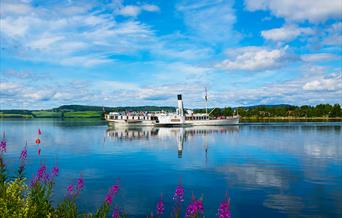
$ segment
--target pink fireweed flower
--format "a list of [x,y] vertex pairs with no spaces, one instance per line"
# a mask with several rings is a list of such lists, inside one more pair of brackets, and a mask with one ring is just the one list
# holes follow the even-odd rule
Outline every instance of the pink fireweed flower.
[[37,176],[39,180],[42,179],[43,175],[44,175],[46,170],[46,166],[44,165],[43,165],[38,169],[37,174]]
[[38,131],[38,135],[41,135],[41,131],[39,127]]
[[112,204],[112,200],[113,196],[112,195],[108,193],[105,197],[105,202],[109,203],[107,204]]
[[186,213],[186,217],[193,217],[198,216],[199,213],[203,214],[204,213],[204,209],[202,199],[196,199],[194,195],[192,195],[192,201],[188,207],[187,206]]
[[114,195],[118,192],[119,188],[119,185],[113,185],[111,188],[110,193],[111,191],[112,195]]
[[224,199],[226,200],[222,201],[218,209],[218,214],[217,214],[219,218],[229,218],[231,217],[231,213],[229,207],[230,203],[230,199]]
[[193,203],[196,208],[197,208],[198,212],[203,214],[204,213],[204,209],[202,200],[195,200],[194,203]]
[[113,210],[112,217],[113,218],[119,218],[120,217],[120,213],[118,208],[116,208]]
[[184,200],[184,189],[180,183],[176,188],[175,194],[174,195],[173,200],[177,202],[183,202]]
[[27,146],[25,146],[21,152],[20,159],[21,160],[25,160],[27,157]]
[[84,179],[80,177],[79,179],[78,177],[76,189],[79,191],[81,191],[84,187]]
[[157,216],[158,215],[163,215],[165,209],[164,207],[164,203],[162,199],[162,195],[161,194],[160,199],[157,204],[156,209]]
[[71,196],[73,193],[73,184],[69,184],[71,185],[68,185],[67,190],[67,191]]
[[3,132],[3,137],[0,143],[0,152],[6,152],[6,148],[7,144],[5,134],[5,132]]
[[52,174],[51,172],[52,176],[52,177],[56,177],[58,175],[59,169],[59,168],[55,166],[55,167],[52,168]]
[[119,185],[115,184],[117,185],[114,185],[111,187],[109,191],[105,197],[105,202],[109,203],[107,204],[112,204],[112,200],[114,196],[115,196],[119,189]]
[[198,211],[196,206],[192,203],[189,205],[188,206],[186,210],[186,216],[187,218],[190,217],[188,218],[194,217],[197,213]]

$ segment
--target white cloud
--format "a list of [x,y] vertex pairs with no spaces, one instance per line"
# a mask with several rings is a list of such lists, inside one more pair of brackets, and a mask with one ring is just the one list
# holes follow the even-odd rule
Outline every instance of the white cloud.
[[[19,58],[34,61],[42,61],[66,65],[89,66],[106,63],[113,61],[110,57],[113,54],[132,54],[143,49],[148,49],[151,44],[156,42],[156,38],[150,27],[140,22],[131,20],[119,22],[115,22],[115,16],[118,16],[119,10],[122,6],[118,4],[114,6],[113,11],[108,10],[104,13],[98,8],[102,5],[86,3],[83,7],[73,4],[64,6],[60,13],[54,13],[59,6],[46,4],[39,7],[31,7],[29,3],[24,4],[30,9],[30,13],[13,13],[12,5],[25,3],[14,3],[12,4],[4,4],[4,6],[11,5],[9,8],[2,9],[0,36],[3,41],[2,48],[6,50],[11,50],[11,53],[18,54]],[[143,5],[143,10],[156,11],[157,6],[151,5]],[[70,9],[73,13],[65,12]],[[87,12],[91,9],[92,13]]]
[[21,15],[27,14],[32,12],[33,10],[31,6],[27,4],[19,2],[15,2],[16,1],[12,2],[1,2],[0,9],[0,15],[6,15],[10,14]]
[[124,16],[132,16],[134,17],[140,14],[141,10],[140,7],[132,5],[129,5],[124,7],[120,10],[120,14]]
[[301,1],[295,0],[245,0],[245,4],[247,9],[251,11],[264,10],[270,10],[275,16],[279,17],[283,17],[287,20],[300,21],[321,22],[326,20],[330,18],[341,18],[342,16],[341,10],[342,6],[342,1],[338,0],[332,0],[328,2],[325,0],[299,0]]
[[291,25],[287,25],[280,28],[276,28],[262,31],[261,34],[265,39],[275,41],[290,41],[300,36],[311,34],[315,33],[314,32],[311,28],[300,28],[296,26]]
[[234,12],[232,2],[225,0],[202,0],[194,2],[188,0],[180,2],[176,8],[184,17],[184,21],[186,25],[190,28],[192,34],[198,38],[206,41],[211,44],[218,43],[224,43],[228,44],[236,41],[239,36],[233,29],[233,26],[236,20],[236,17]]
[[30,21],[24,18],[18,17],[20,18],[11,18],[13,17],[1,18],[0,16],[0,24],[1,28],[0,29],[0,33],[1,33],[13,38],[17,37],[21,37],[24,36],[29,28],[29,25]]
[[329,77],[321,77],[311,81],[305,83],[303,87],[303,90],[312,91],[327,91],[342,90],[342,75],[341,73],[339,74],[332,75]]
[[149,12],[156,12],[160,11],[160,8],[158,6],[150,4],[146,4],[142,6],[142,9]]
[[112,61],[104,57],[96,56],[92,56],[88,55],[90,56],[75,56],[66,58],[62,58],[59,63],[63,65],[82,65],[86,67],[88,67],[100,64],[110,63]]
[[124,16],[135,17],[139,15],[142,11],[152,12],[156,12],[160,11],[160,8],[158,6],[150,4],[145,4],[143,5],[128,5],[121,8],[119,14],[123,15]]
[[47,36],[45,35],[36,40],[30,42],[27,46],[34,49],[47,49],[51,47],[51,45],[55,43],[64,39],[64,37],[62,36]]
[[336,22],[330,26],[326,32],[326,36],[323,40],[323,44],[325,45],[334,46],[341,46],[342,44],[342,22]]
[[336,60],[341,59],[341,56],[335,55],[336,54],[324,53],[317,53],[313,54],[306,54],[301,56],[301,58],[303,61],[310,62],[322,61],[329,60]]
[[248,46],[250,47],[244,47],[228,50],[228,59],[227,59],[216,65],[216,67],[221,68],[228,70],[240,70],[253,71],[268,70],[277,68],[281,66],[285,62],[291,58],[286,52],[287,47],[278,49],[273,49],[262,47]]

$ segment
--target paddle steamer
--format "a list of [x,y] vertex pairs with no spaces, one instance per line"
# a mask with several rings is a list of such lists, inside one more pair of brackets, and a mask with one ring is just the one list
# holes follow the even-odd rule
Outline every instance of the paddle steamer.
[[[175,113],[165,112],[164,111],[160,112],[111,112],[105,115],[105,119],[111,125],[127,125],[150,126],[219,126],[234,125],[239,124],[239,115],[235,115],[226,117],[214,117],[210,116],[211,112],[215,109],[213,109],[209,114],[206,109],[206,113],[195,113],[191,110],[184,111],[182,97],[182,95],[177,95],[178,101],[178,106]],[[205,97],[207,103],[207,93]]]

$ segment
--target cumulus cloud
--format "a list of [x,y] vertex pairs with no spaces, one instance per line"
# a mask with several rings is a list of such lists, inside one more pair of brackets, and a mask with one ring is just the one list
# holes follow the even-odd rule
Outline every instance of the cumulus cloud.
[[119,13],[121,14],[119,15],[135,17],[139,15],[140,13],[144,11],[151,12],[158,12],[160,10],[158,6],[150,4],[146,4],[142,5],[128,5],[121,8]]
[[284,42],[290,41],[300,36],[312,34],[315,32],[310,28],[302,28],[292,25],[288,25],[280,28],[276,28],[268,30],[265,30],[261,32],[262,37],[268,40],[277,41],[286,41]]
[[132,16],[134,17],[140,14],[141,10],[140,7],[132,5],[129,5],[124,7],[120,10],[120,14],[126,16]]
[[[102,5],[101,3],[89,2],[82,4],[72,3],[63,6],[51,4],[43,4],[38,7],[32,7],[31,3],[13,2],[5,0],[1,6],[0,31],[1,35],[3,52],[8,52],[14,54],[20,54],[19,57],[24,59],[36,61],[43,61],[65,65],[90,66],[107,63],[114,61],[109,57],[114,54],[133,53],[144,49],[148,49],[150,44],[156,44],[157,39],[150,27],[137,21],[131,20],[116,22],[115,17],[121,14],[120,9],[126,8],[120,2],[112,5]],[[141,10],[145,11],[154,12],[160,9],[154,5],[145,4],[138,6],[139,14]],[[135,7],[128,7],[127,13],[134,13]],[[61,11],[61,13],[55,13],[55,11]],[[101,9],[105,7],[105,12]],[[90,9],[94,13],[89,13]],[[56,10],[60,7],[61,10]]]
[[342,6],[342,2],[339,0],[332,0],[328,2],[325,0],[314,0],[316,1],[308,0],[303,0],[299,1],[295,0],[245,0],[245,5],[247,10],[253,11],[262,10],[270,10],[272,14],[278,17],[282,17],[287,20],[294,21],[307,21],[315,23],[325,21],[330,18],[341,18],[342,16],[341,10]]
[[311,81],[305,83],[303,87],[303,90],[312,91],[327,91],[342,90],[342,74],[335,74],[328,77],[321,77]]
[[228,50],[228,59],[227,59],[216,65],[216,67],[228,70],[239,70],[254,71],[269,70],[278,68],[287,61],[294,58],[287,54],[287,47],[282,48],[278,49],[273,49],[264,47],[248,46],[249,47],[244,47]]

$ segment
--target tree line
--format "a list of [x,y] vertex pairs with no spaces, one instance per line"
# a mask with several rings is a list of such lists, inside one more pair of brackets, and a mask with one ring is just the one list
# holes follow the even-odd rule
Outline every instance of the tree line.
[[[342,117],[342,112],[340,104],[333,104],[335,105],[327,104],[318,104],[320,105],[313,106],[305,105],[301,106],[283,105],[271,106],[273,105],[265,105],[246,107],[239,107],[235,108],[229,107],[210,109],[208,109],[208,112],[211,112],[210,115],[215,117],[222,116],[231,116],[237,113],[243,117]],[[205,113],[206,109],[195,109],[194,112],[199,113]]]

